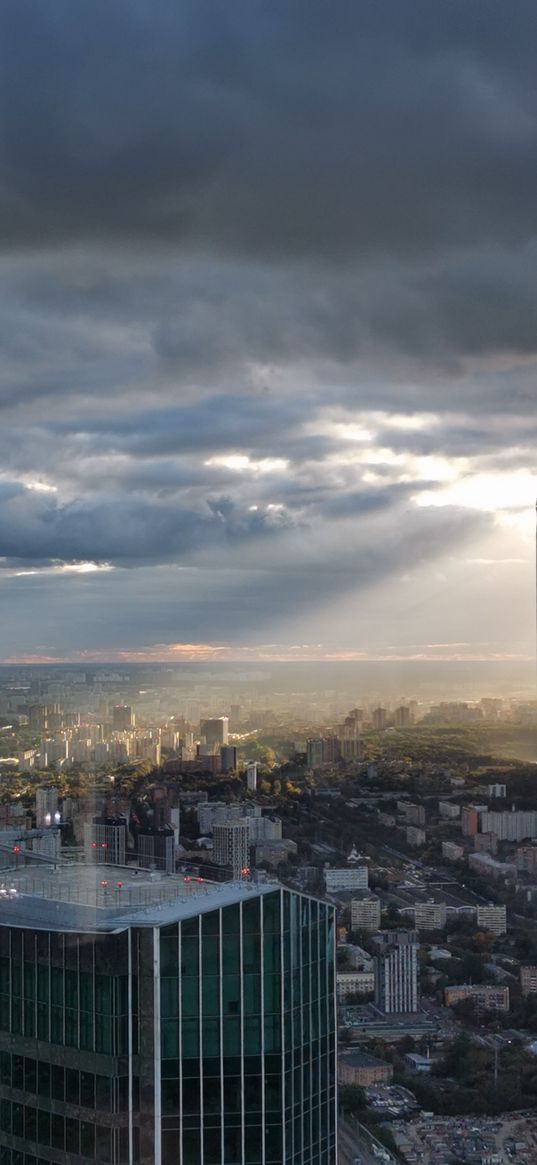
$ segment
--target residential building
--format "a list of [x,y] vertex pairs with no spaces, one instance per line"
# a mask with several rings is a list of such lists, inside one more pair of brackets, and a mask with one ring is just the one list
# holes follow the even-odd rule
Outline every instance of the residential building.
[[438,808],[440,817],[450,820],[454,820],[460,817],[460,805],[447,801],[439,801]]
[[463,836],[467,837],[475,835],[478,831],[479,825],[479,814],[477,808],[472,805],[463,805],[461,808],[461,828]]
[[245,821],[231,821],[225,824],[215,825],[213,829],[213,857],[215,864],[230,867],[235,878],[240,878],[249,867],[249,847],[250,843],[249,832],[249,824]]
[[[3,901],[0,924],[0,1159],[5,1163],[46,1161],[52,1165],[105,1165],[207,1165],[278,1165],[297,1160],[312,1165],[336,1165],[336,1069],[333,944],[334,918],[331,906],[271,884],[180,884],[151,874],[117,882],[111,867],[98,871],[80,866],[53,875],[45,871],[40,887],[35,869],[25,873],[24,892]],[[294,982],[292,997],[281,990],[281,982]]]
[[411,825],[406,828],[405,833],[407,844],[413,847],[418,848],[426,844],[427,836],[426,831],[417,826]]
[[487,852],[476,852],[468,854],[468,865],[473,871],[484,878],[491,878],[495,880],[515,880],[517,871],[514,863],[501,862],[494,858]]
[[220,768],[222,773],[234,772],[237,768],[237,747],[229,745],[223,745],[220,750]]
[[442,841],[441,848],[442,856],[449,861],[461,861],[464,856],[464,849],[459,845],[450,841]]
[[353,898],[351,902],[351,927],[353,931],[368,931],[375,932],[380,929],[381,921],[381,906],[380,899],[372,895],[365,895],[362,897]]
[[507,928],[506,915],[506,905],[499,905],[489,904],[489,905],[477,905],[476,918],[478,929],[486,929],[499,936],[506,933]]
[[520,968],[520,982],[523,995],[527,995],[531,993],[537,993],[537,965],[522,965]]
[[482,984],[476,985],[465,984],[454,986],[446,987],[444,991],[444,999],[446,1006],[451,1007],[466,999],[472,999],[476,1007],[486,1010],[508,1011],[510,1006],[509,993],[509,988]]
[[339,1000],[342,1001],[350,996],[359,995],[365,995],[374,992],[375,982],[374,972],[347,971],[337,972],[336,979],[337,995]]
[[481,814],[481,831],[486,832],[495,832],[499,841],[521,841],[527,838],[537,838],[537,810],[486,811]]
[[381,932],[374,940],[381,949],[376,959],[375,990],[375,1004],[378,1009],[386,1014],[397,1013],[414,1013],[418,1011],[419,1002],[418,979],[418,938],[415,931],[394,930]]
[[112,710],[112,727],[113,731],[127,731],[131,729],[135,726],[135,716],[130,705],[115,705]]
[[537,874],[537,845],[533,844],[529,844],[518,847],[515,851],[514,862],[518,872],[524,872],[533,875]]
[[415,925],[417,930],[429,931],[441,929],[445,927],[447,918],[445,902],[436,902],[432,900],[425,902],[417,902],[414,909],[414,917]]
[[426,818],[426,814],[425,807],[411,802],[403,801],[399,801],[397,805],[398,812],[402,813],[407,824],[421,826],[425,824]]
[[505,799],[507,794],[506,784],[501,783],[488,784],[488,794],[489,798],[494,799]]
[[496,834],[488,832],[490,833],[481,833],[475,834],[473,840],[475,852],[487,852],[494,855],[497,853],[498,845]]

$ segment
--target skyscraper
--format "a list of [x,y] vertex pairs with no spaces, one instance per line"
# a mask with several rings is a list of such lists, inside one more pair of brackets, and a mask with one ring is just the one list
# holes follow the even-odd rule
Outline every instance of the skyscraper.
[[18,874],[26,892],[2,903],[0,922],[0,1161],[12,1164],[46,1159],[54,1165],[83,1165],[95,1161],[113,1165],[277,1165],[299,1161],[305,1165],[334,1165],[336,1130],[333,911],[330,906],[273,884],[211,885],[138,875],[117,884],[110,869],[105,891],[98,870],[80,867],[51,874]]
[[221,716],[223,717],[206,719],[200,722],[200,735],[211,749],[220,749],[220,747],[228,745],[228,729],[229,721],[227,716]]

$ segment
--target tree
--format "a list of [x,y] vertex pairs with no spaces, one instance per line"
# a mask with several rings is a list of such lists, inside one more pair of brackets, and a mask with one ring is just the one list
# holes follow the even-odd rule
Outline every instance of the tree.
[[339,1095],[340,1105],[344,1112],[354,1116],[358,1116],[363,1113],[367,1106],[367,1102],[364,1090],[360,1087],[355,1085],[348,1084],[340,1086]]

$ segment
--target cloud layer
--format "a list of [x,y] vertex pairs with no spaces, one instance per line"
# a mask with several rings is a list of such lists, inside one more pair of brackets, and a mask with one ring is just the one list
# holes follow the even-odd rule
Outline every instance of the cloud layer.
[[[235,0],[150,4],[143,0],[8,3],[2,12],[2,182],[0,186],[0,601],[9,623],[0,657],[136,648],[185,642],[255,648],[269,636],[286,646],[300,636],[329,650],[410,651],[418,644],[468,641],[478,654],[531,653],[531,512],[535,490],[537,103],[534,64],[537,16],[531,3],[412,0],[408,3]],[[405,598],[410,577],[416,604]]]

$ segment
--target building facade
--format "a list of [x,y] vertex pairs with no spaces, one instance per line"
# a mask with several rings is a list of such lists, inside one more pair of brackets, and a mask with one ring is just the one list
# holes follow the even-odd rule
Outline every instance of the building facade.
[[213,829],[213,857],[215,864],[230,867],[234,876],[239,877],[243,871],[249,868],[249,853],[250,837],[248,821],[231,821],[225,824],[215,825]]
[[418,1011],[419,1002],[418,979],[418,942],[416,933],[411,931],[382,932],[377,938],[383,949],[376,959],[375,992],[375,1004],[383,1013],[414,1013]]
[[206,887],[153,908],[145,905],[138,879],[135,887],[143,909],[76,905],[26,896],[6,902],[0,925],[0,1159],[4,1165],[31,1165],[45,1160],[53,1165],[221,1165],[336,1165],[336,1066],[334,984],[334,918],[331,906],[274,885]]

